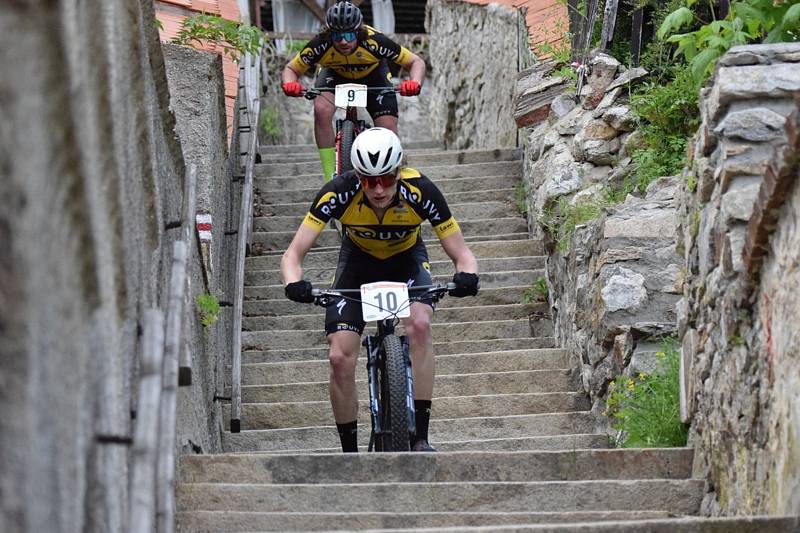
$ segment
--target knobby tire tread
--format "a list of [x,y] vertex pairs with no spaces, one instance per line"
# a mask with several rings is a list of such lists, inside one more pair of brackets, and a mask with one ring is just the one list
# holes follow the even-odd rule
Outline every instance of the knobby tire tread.
[[408,428],[408,411],[406,403],[406,394],[407,390],[405,362],[402,345],[399,338],[394,335],[388,335],[383,340],[383,347],[385,352],[386,370],[388,385],[387,389],[389,394],[389,409],[385,420],[391,432],[391,449],[385,451],[410,451]]
[[339,175],[343,174],[348,171],[353,169],[351,158],[351,151],[355,136],[355,124],[349,120],[344,120],[342,123],[342,133],[339,151]]

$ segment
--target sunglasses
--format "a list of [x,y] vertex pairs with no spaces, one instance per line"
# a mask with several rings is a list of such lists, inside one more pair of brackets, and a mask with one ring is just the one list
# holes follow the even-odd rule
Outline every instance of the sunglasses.
[[332,38],[333,42],[338,42],[343,39],[348,42],[355,41],[357,37],[357,33],[355,31],[341,32],[337,32],[333,31],[332,34]]
[[397,180],[397,176],[393,174],[385,174],[387,175],[375,176],[359,176],[361,184],[364,189],[374,189],[379,183],[383,189],[387,189],[393,186]]

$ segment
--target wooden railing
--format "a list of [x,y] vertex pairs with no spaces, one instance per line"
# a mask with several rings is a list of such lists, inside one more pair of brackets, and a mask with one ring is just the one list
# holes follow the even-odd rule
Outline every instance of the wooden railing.
[[258,121],[260,113],[260,78],[261,62],[260,53],[256,55],[245,54],[241,63],[242,92],[246,103],[245,110],[248,125],[240,126],[240,132],[250,131],[248,139],[239,219],[235,278],[234,285],[233,318],[232,333],[233,337],[231,362],[231,407],[230,430],[235,433],[240,431],[241,415],[241,344],[245,257],[251,243],[253,202],[253,172],[258,149]]

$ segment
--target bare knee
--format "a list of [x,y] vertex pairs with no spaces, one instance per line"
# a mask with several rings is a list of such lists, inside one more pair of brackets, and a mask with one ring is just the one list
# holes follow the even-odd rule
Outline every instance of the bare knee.
[[427,342],[431,337],[431,333],[432,329],[431,324],[431,318],[429,314],[425,313],[413,313],[410,317],[405,320],[404,324],[407,333],[412,342]]

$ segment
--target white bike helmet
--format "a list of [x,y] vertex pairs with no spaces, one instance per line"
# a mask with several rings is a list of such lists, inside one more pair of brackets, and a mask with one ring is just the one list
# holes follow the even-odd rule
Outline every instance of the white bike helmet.
[[388,129],[379,127],[373,127],[359,134],[354,141],[351,151],[351,161],[357,173],[364,176],[379,176],[395,172],[401,165],[403,154],[402,146],[399,139],[395,133]]

